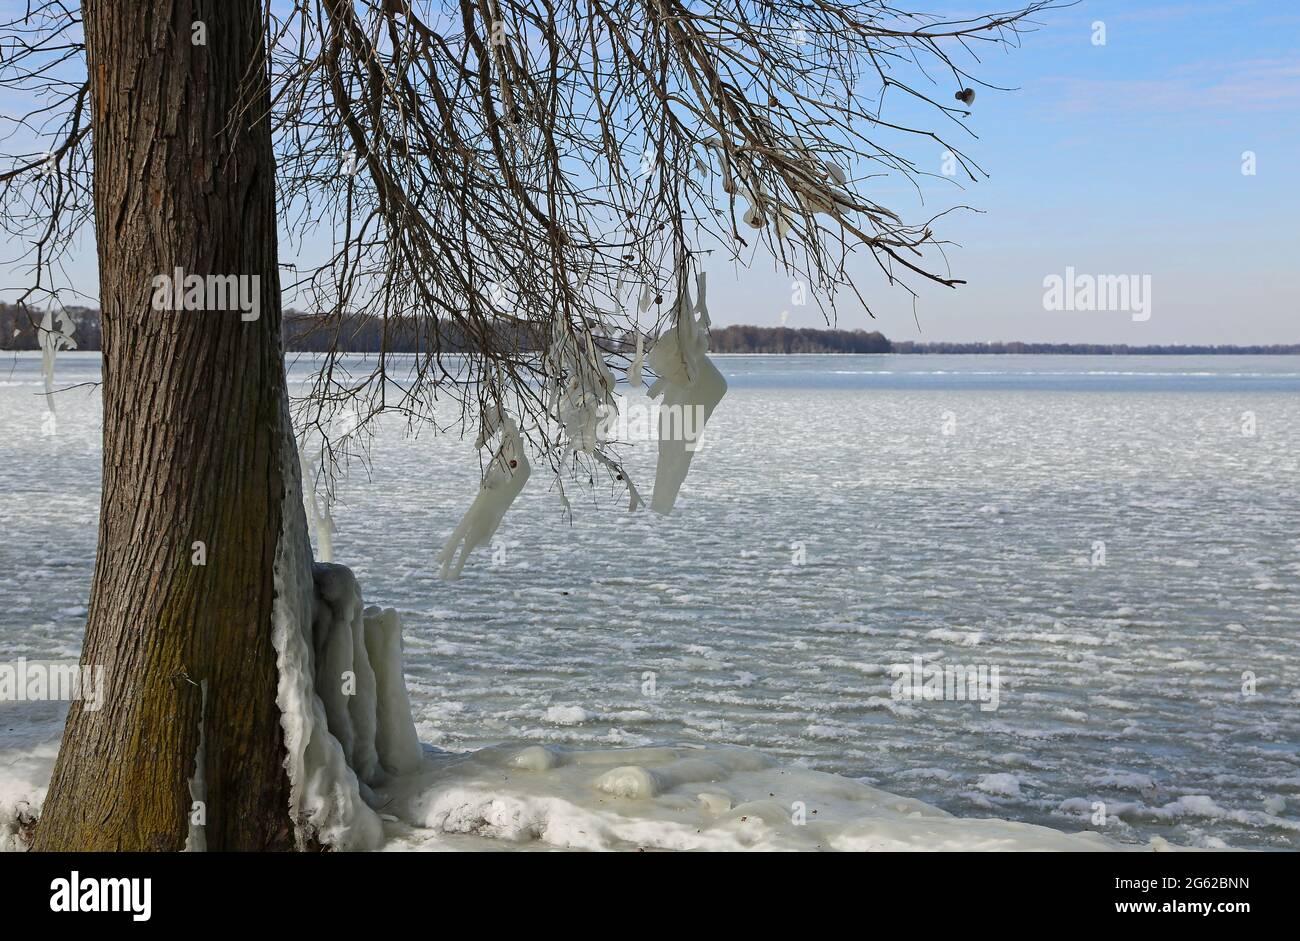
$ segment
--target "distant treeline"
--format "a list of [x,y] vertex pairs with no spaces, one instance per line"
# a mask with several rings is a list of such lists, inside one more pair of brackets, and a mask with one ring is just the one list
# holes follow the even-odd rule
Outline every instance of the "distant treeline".
[[710,332],[710,350],[720,353],[760,353],[783,354],[836,353],[887,353],[893,351],[891,342],[879,332],[801,328],[765,327],[742,325],[712,328]]
[[1300,344],[1235,346],[1231,345],[1152,345],[1132,346],[1125,344],[1049,343],[1006,342],[976,343],[892,341],[890,352],[902,354],[1061,354],[1084,355],[1157,355],[1300,354]]
[[[456,325],[441,325],[435,333],[428,324],[410,320],[390,319],[387,324],[378,318],[361,316],[347,318],[340,324],[324,322],[313,316],[287,309],[284,313],[282,328],[286,349],[296,352],[324,352],[336,345],[344,351],[363,353],[385,350],[392,352],[413,352],[432,349],[435,345],[444,352],[456,352],[481,345],[481,339],[470,343]],[[44,312],[0,303],[0,350],[39,350],[38,329]],[[75,326],[73,338],[79,351],[97,351],[102,348],[99,310],[77,307],[66,307]],[[503,323],[487,341],[500,351],[525,351],[541,349],[541,345],[535,331],[526,326]]]
[[[0,350],[39,350],[38,330],[45,312],[7,304],[0,304]],[[97,351],[101,349],[100,319],[98,310],[84,307],[65,307],[74,325],[73,338],[79,350]]]
[[[1151,345],[1005,342],[976,343],[891,341],[877,331],[773,327],[736,325],[711,329],[709,346],[713,352],[744,354],[821,354],[840,353],[1154,355],[1300,354],[1300,344],[1235,346],[1221,345]],[[284,313],[285,348],[297,352],[323,352],[333,347],[337,331],[339,348],[349,352],[418,352],[438,348],[447,353],[479,346],[480,340],[469,341],[455,326],[441,326],[435,336],[428,324],[390,319],[386,326],[381,319],[359,316],[346,319],[341,325],[324,327],[312,316],[289,310]],[[37,328],[44,313],[0,303],[0,350],[39,350]],[[488,341],[499,351],[521,352],[541,349],[542,339],[535,330],[525,325],[502,324]],[[74,339],[80,351],[98,351],[101,347],[99,312],[90,308],[66,307],[75,325]],[[604,339],[605,349],[627,351],[635,348],[635,336],[629,333]]]

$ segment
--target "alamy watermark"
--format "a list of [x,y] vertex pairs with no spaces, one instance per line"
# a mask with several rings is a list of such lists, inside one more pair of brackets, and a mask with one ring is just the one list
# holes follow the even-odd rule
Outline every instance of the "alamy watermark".
[[126,877],[122,878],[83,876],[76,869],[66,878],[56,878],[50,883],[51,895],[49,905],[51,911],[58,913],[93,912],[116,912],[129,913],[135,922],[149,921],[151,917],[151,901],[152,879],[147,877]]
[[890,665],[889,672],[894,681],[891,687],[891,696],[894,701],[978,701],[980,712],[996,711],[1000,704],[1000,671],[998,666],[945,664],[925,665],[923,658],[917,654],[910,663]]
[[152,308],[157,311],[222,311],[239,310],[242,321],[251,322],[260,318],[260,275],[208,275],[186,274],[183,268],[177,266],[171,274],[159,274],[152,278]]
[[1044,278],[1042,284],[1044,288],[1043,305],[1046,311],[1114,311],[1131,312],[1133,322],[1144,322],[1150,320],[1152,308],[1152,275],[1100,275],[1076,274],[1074,267],[1066,267],[1064,276],[1052,274]]
[[[569,438],[580,448],[615,443],[628,443],[642,441],[681,441],[689,453],[703,448],[705,426],[709,416],[703,405],[690,403],[662,403],[616,395],[612,403],[603,402],[589,409],[580,410],[563,423]],[[716,441],[716,433],[710,432],[709,441]]]
[[0,663],[0,702],[63,701],[81,700],[86,710],[97,711],[104,705],[104,666],[80,665],[76,662],[32,661],[21,658],[14,662]]

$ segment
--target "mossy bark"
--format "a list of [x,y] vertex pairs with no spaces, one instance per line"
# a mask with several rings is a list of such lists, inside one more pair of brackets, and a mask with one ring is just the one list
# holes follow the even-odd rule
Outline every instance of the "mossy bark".
[[[184,846],[193,810],[187,782],[194,773],[202,723],[206,771],[205,836],[209,850],[292,848],[276,692],[277,674],[271,635],[273,572],[284,495],[282,405],[286,393],[280,327],[273,156],[269,129],[262,14],[258,0],[185,0],[164,4],[132,0],[85,0],[83,11],[93,103],[94,198],[103,321],[103,485],[98,549],[82,663],[105,667],[105,703],[97,712],[72,704],[50,791],[34,835],[37,850],[177,850]],[[256,277],[259,318],[245,322],[238,311],[153,309],[154,277],[183,273]],[[196,564],[196,543],[203,543],[207,564]]]

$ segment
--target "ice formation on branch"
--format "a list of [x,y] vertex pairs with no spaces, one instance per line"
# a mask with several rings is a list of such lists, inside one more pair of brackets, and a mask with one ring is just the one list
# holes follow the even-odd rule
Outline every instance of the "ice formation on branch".
[[[610,470],[617,480],[626,484],[629,497],[629,511],[635,511],[642,503],[639,492],[622,466],[604,452],[606,421],[616,415],[618,406],[614,390],[616,379],[587,333],[585,345],[557,323],[546,359],[547,373],[551,377],[549,411],[562,428],[565,450],[575,454],[583,454]],[[633,364],[639,385],[640,353]],[[563,495],[563,482],[557,479],[562,501],[567,507],[568,501]]]
[[346,454],[355,443],[358,427],[362,425],[361,415],[351,409],[332,414],[322,422],[319,413],[309,429],[298,437],[298,450],[307,514],[310,530],[316,537],[316,561],[333,562],[332,537],[337,531],[332,515],[334,496],[332,488],[339,463],[335,456],[340,452]]
[[668,514],[673,507],[706,423],[727,390],[726,380],[707,356],[709,318],[706,302],[706,277],[702,272],[697,275],[697,297],[693,304],[685,290],[676,302],[676,324],[662,335],[649,353],[649,364],[658,377],[648,391],[650,397],[663,396],[659,417],[659,449],[651,506],[657,513]]
[[811,180],[801,182],[796,189],[796,197],[802,210],[811,214],[821,213],[835,216],[844,211],[852,211],[851,196],[846,192],[847,174],[843,169],[829,160],[818,160],[810,155],[806,163]]
[[531,472],[517,424],[509,415],[494,409],[485,413],[482,430],[474,446],[481,449],[499,432],[501,441],[488,464],[477,495],[466,514],[446,542],[438,556],[441,578],[448,580],[458,577],[470,552],[492,538],[506,512],[521,492]]
[[578,339],[557,322],[546,360],[547,373],[550,378],[550,411],[563,429],[567,448],[589,454],[595,453],[601,444],[600,428],[603,418],[617,405],[614,397],[615,379],[607,365],[588,339],[586,347],[580,347]]
[[636,333],[635,353],[627,372],[627,380],[630,387],[634,389],[641,389],[643,384],[644,346],[644,338],[638,326]]
[[722,188],[725,193],[738,197],[746,204],[741,220],[752,229],[763,229],[772,222],[778,240],[787,237],[799,212],[809,215],[824,214],[836,217],[855,208],[848,188],[848,176],[843,168],[829,160],[819,158],[807,147],[802,157],[803,173],[792,174],[790,185],[794,198],[792,205],[788,196],[780,198],[773,195],[750,164],[739,162],[733,167],[732,161],[722,141],[716,137],[703,141],[704,147],[717,155],[720,163]]
[[300,453],[305,494],[306,508],[310,529],[316,536],[316,553],[321,562],[333,562],[332,537],[336,530],[332,517],[331,500],[328,493],[319,494],[310,482],[315,479],[319,465],[319,458],[309,456],[305,448]]
[[46,310],[39,332],[42,355],[42,370],[47,408],[50,414],[54,413],[53,389],[55,360],[60,350],[74,350],[78,347],[73,339],[74,325],[66,311],[60,311],[57,316],[58,322],[58,330],[54,325],[54,314],[52,310]]
[[[627,378],[633,388],[641,387],[643,366],[647,363],[659,377],[647,392],[650,397],[664,396],[659,412],[659,452],[652,508],[665,514],[671,511],[706,423],[727,389],[725,379],[707,357],[709,317],[705,297],[705,274],[697,274],[697,299],[693,302],[685,289],[674,308],[674,325],[660,337],[647,356],[639,329]],[[558,463],[584,458],[599,464],[627,488],[629,512],[639,509],[644,500],[622,465],[605,451],[609,419],[617,417],[616,379],[589,331],[575,332],[566,321],[555,321],[545,359],[547,416],[559,426],[559,446],[547,454]],[[517,422],[497,407],[484,410],[483,427],[474,447],[481,448],[500,433],[501,442],[489,462],[476,498],[439,553],[440,576],[447,580],[458,578],[472,550],[490,540],[531,473]],[[636,306],[643,313],[657,298],[651,284],[644,284]],[[556,488],[563,506],[569,510],[562,477],[557,471]]]

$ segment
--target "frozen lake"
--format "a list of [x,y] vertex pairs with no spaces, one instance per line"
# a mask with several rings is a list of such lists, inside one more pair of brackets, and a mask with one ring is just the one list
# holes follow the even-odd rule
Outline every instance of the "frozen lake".
[[[334,559],[354,568],[370,602],[399,608],[405,623],[407,670],[420,738],[447,750],[469,749],[510,739],[581,746],[669,743],[741,744],[971,816],[996,816],[1136,840],[1159,835],[1179,844],[1300,848],[1300,357],[905,356],[718,357],[730,385],[672,516],[628,515],[610,491],[587,496],[569,483],[575,518],[567,522],[541,463],[499,532],[505,559],[479,549],[457,583],[439,582],[434,557],[476,491],[479,465],[468,443],[426,433],[413,440],[394,424],[376,442],[371,478],[356,470],[340,487]],[[101,418],[93,386],[60,393],[57,429],[45,428],[38,355],[0,354],[0,660],[76,657],[96,546]],[[1003,687],[996,711],[968,702],[901,702],[891,698],[890,664],[925,662],[998,666]],[[97,354],[60,355],[59,387],[98,379]],[[648,495],[654,452],[641,444],[628,465]],[[0,750],[29,731],[0,703]],[[291,370],[295,386],[309,373],[306,361]],[[1108,814],[1104,826],[1091,822],[1097,802]]]

